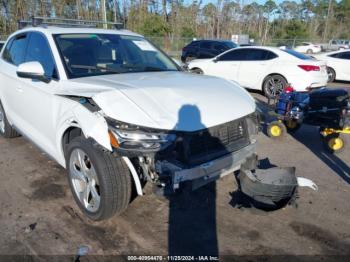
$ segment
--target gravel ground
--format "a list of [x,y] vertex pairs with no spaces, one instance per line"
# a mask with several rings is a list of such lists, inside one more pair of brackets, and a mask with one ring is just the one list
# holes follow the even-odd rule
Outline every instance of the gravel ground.
[[[237,186],[233,176],[228,176],[210,185],[191,193],[167,198],[160,198],[150,193],[151,189],[146,186],[147,194],[134,200],[126,212],[119,216],[103,222],[93,222],[86,219],[80,212],[74,202],[68,186],[65,171],[22,138],[7,140],[0,138],[0,173],[2,181],[0,185],[0,255],[76,255],[78,247],[87,246],[89,254],[102,255],[164,255],[168,254],[257,255],[350,255],[350,186],[350,155],[348,150],[336,156],[327,154],[323,151],[316,127],[304,126],[294,135],[287,135],[283,140],[275,141],[260,133],[258,150],[260,158],[269,158],[271,163],[280,166],[297,166],[297,175],[312,179],[318,186],[319,190],[315,191],[305,188],[299,188],[297,204],[272,212],[267,212],[248,207],[238,208],[236,202],[236,192]],[[350,86],[344,83],[338,83],[332,86]],[[258,99],[263,98],[258,94],[254,94]]]

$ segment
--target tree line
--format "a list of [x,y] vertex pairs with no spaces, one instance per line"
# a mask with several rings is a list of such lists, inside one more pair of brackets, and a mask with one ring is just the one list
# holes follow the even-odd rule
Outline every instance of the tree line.
[[228,0],[206,1],[206,5],[200,0],[187,1],[181,0],[39,0],[0,0],[0,10],[1,14],[0,23],[1,34],[7,35],[17,28],[17,20],[26,19],[33,15],[97,20],[103,17],[101,5],[105,2],[108,21],[122,21],[128,29],[150,37],[163,37],[167,39],[180,38],[217,38],[230,39],[232,34],[248,34],[252,38],[264,43],[274,39],[312,39],[316,41],[324,41],[335,38],[350,39],[350,0],[312,0],[292,1],[286,0],[278,4],[272,0],[268,0],[262,4],[255,2],[241,0],[233,1]]

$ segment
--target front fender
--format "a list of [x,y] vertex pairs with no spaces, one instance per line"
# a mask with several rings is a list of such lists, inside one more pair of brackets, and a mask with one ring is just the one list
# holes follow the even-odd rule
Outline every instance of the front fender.
[[65,168],[65,160],[63,144],[63,137],[65,133],[69,128],[76,127],[81,129],[83,134],[84,134],[85,138],[92,138],[99,144],[108,150],[112,152],[112,149],[108,132],[108,125],[103,115],[99,112],[92,112],[79,103],[75,103],[78,104],[72,108],[65,113],[61,118],[61,120],[58,126],[56,138],[56,145],[59,150],[58,154],[59,153],[57,161]]

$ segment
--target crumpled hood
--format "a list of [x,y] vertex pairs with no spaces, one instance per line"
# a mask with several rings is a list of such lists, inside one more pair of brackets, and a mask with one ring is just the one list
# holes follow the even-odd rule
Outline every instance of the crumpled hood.
[[114,119],[128,123],[148,127],[171,130],[193,131],[225,123],[249,114],[255,111],[255,102],[248,92],[236,84],[220,78],[212,77],[181,72],[149,72],[145,73],[135,73],[89,77],[70,80],[71,88],[60,91],[72,95],[91,96],[106,115]]

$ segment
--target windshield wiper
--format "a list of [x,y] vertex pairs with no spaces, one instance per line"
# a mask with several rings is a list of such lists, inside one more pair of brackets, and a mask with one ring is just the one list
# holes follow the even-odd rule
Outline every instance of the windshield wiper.
[[94,70],[105,70],[105,71],[119,74],[120,72],[120,71],[113,69],[102,66],[97,66],[81,65],[70,65],[71,68],[79,69]]

